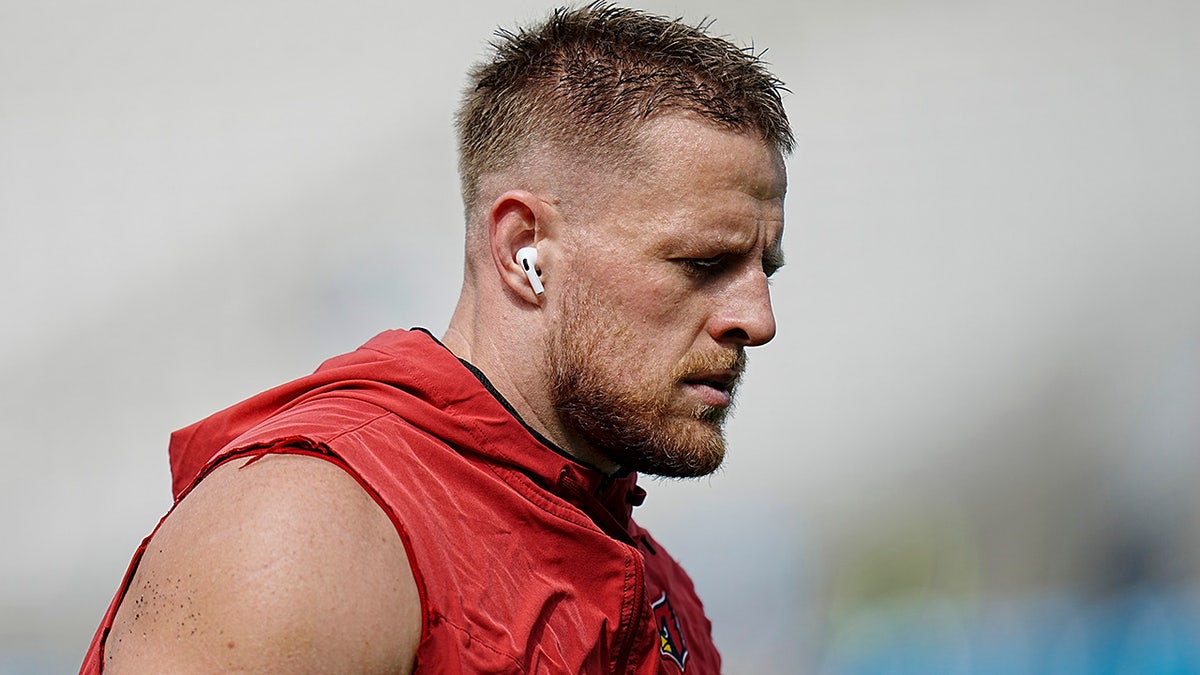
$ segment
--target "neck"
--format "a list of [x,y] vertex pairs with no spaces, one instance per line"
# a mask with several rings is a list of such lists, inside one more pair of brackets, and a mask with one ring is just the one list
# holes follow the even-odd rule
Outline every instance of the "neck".
[[546,361],[544,332],[539,321],[523,321],[524,317],[508,317],[485,308],[502,307],[501,300],[479,302],[473,289],[464,288],[455,311],[441,341],[455,356],[470,363],[484,373],[493,386],[508,402],[525,423],[580,461],[610,474],[621,468],[592,447],[562,423],[555,409],[550,393],[551,382]]

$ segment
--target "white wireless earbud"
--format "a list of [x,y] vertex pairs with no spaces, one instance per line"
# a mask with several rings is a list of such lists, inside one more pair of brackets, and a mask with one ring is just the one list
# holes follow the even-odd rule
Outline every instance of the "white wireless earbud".
[[521,265],[528,279],[530,284],[536,295],[540,295],[544,293],[544,287],[539,277],[539,273],[537,269],[537,249],[528,245],[518,250],[515,257],[516,261]]

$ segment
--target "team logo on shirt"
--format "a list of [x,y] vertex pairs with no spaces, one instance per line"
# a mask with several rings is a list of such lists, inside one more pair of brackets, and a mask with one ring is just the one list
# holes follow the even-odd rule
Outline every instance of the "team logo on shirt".
[[684,670],[688,654],[679,620],[664,591],[660,597],[652,603],[652,607],[660,639],[660,653],[671,659],[679,666],[680,670]]

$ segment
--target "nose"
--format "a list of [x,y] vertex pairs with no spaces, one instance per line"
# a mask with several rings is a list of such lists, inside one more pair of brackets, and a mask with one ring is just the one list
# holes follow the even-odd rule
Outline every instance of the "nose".
[[768,279],[761,269],[751,269],[741,275],[737,282],[726,287],[710,316],[709,333],[717,342],[741,347],[762,345],[773,339],[777,330],[771,302]]

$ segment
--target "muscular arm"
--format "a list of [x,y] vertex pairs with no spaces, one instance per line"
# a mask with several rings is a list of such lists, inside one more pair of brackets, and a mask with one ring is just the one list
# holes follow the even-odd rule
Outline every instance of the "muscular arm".
[[401,540],[389,518],[354,479],[337,466],[317,458],[295,455],[270,455],[246,465],[246,459],[227,462],[203,480],[175,509],[151,542],[117,614],[106,644],[106,667],[114,673],[173,672],[314,672],[409,673],[420,635],[421,619],[419,597]]

